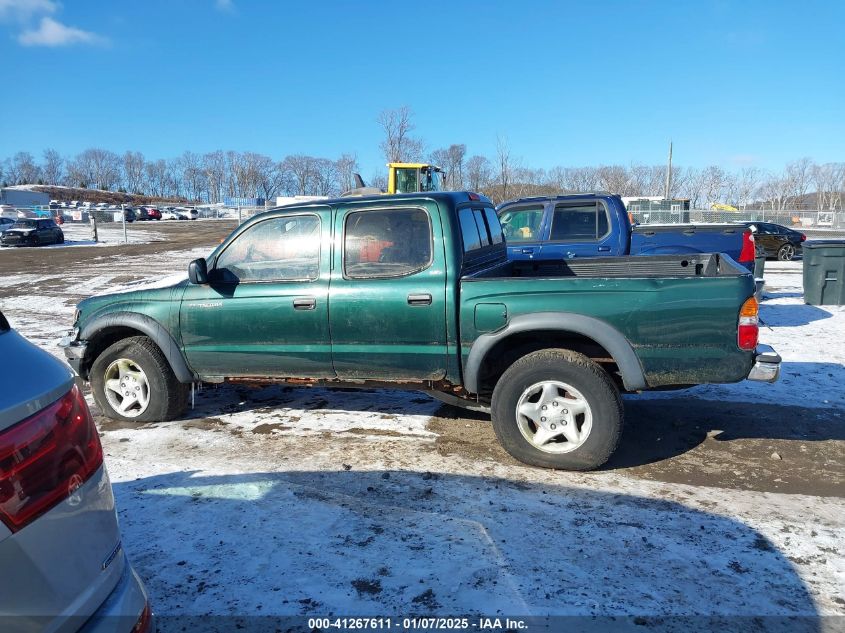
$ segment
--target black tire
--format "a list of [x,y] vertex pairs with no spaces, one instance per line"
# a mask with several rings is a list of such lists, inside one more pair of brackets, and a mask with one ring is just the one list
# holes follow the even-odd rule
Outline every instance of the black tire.
[[789,244],[784,244],[779,248],[777,255],[777,259],[781,261],[790,261],[794,258],[796,249],[793,245]]
[[[103,415],[112,419],[133,422],[150,422],[171,420],[183,413],[187,407],[190,386],[178,381],[167,360],[152,340],[144,336],[123,339],[106,348],[93,362],[89,376],[94,397]],[[118,359],[127,359],[141,368],[149,385],[149,403],[143,412],[134,416],[123,415],[111,405],[105,393],[105,374],[109,366]]]
[[[494,430],[503,448],[517,460],[530,465],[556,469],[585,471],[598,468],[608,460],[619,444],[623,426],[623,404],[617,388],[604,370],[584,355],[565,349],[547,349],[531,353],[514,362],[499,379],[493,393],[491,411]],[[531,387],[545,381],[562,382],[577,390],[588,403],[592,427],[581,445],[569,452],[548,452],[537,447],[527,439],[520,430],[517,418],[517,406],[524,393],[528,393]],[[580,417],[582,425],[586,418]]]

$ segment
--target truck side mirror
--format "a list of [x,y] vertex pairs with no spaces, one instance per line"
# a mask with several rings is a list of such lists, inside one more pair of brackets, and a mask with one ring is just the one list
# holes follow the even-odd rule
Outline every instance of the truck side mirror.
[[208,283],[208,276],[207,263],[204,258],[200,258],[193,261],[189,264],[188,273],[190,283],[196,285],[203,285]]

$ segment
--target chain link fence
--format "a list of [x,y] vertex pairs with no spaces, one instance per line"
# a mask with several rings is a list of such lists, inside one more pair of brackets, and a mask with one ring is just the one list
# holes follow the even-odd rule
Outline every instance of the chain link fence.
[[631,214],[636,222],[643,224],[713,223],[762,222],[770,222],[793,228],[841,230],[845,229],[845,211],[764,210],[723,211],[719,210],[662,210],[660,211],[632,211]]

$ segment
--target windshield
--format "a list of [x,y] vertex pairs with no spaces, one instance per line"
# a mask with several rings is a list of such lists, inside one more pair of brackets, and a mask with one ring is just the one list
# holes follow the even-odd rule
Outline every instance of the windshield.
[[33,220],[17,220],[11,228],[19,228],[32,229],[37,228],[37,221]]
[[421,168],[420,180],[421,178],[420,189],[422,191],[442,191],[442,185],[441,180],[442,172],[436,170],[430,167]]

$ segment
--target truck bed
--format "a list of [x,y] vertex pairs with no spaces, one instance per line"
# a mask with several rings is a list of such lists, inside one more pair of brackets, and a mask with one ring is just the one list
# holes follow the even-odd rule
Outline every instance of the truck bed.
[[611,257],[548,261],[512,261],[463,277],[467,280],[522,277],[543,278],[605,278],[609,279],[636,278],[719,277],[748,275],[748,271],[729,257],[717,254],[699,254]]
[[460,337],[465,353],[476,338],[504,327],[515,318],[539,312],[559,314],[563,321],[570,315],[587,316],[611,327],[629,342],[637,354],[648,388],[667,386],[741,381],[746,377],[753,363],[752,353],[738,349],[736,336],[739,309],[755,290],[752,274],[729,257],[719,254],[688,254],[680,255],[593,258],[579,258],[561,261],[510,261],[462,277],[460,284]]

